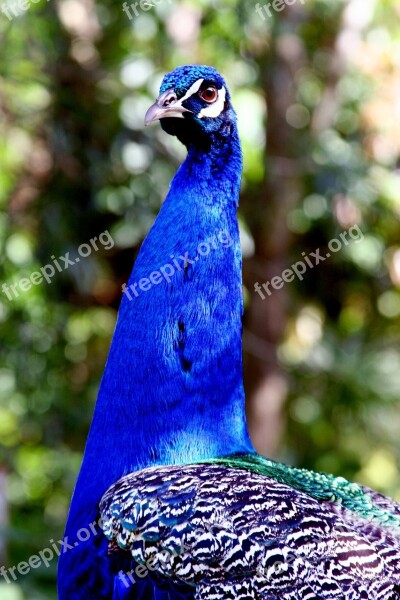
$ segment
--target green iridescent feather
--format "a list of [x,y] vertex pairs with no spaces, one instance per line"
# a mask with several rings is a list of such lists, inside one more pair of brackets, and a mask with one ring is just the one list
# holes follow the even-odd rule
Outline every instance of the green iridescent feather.
[[385,526],[398,527],[400,533],[400,520],[399,516],[374,504],[372,496],[360,485],[349,481],[342,477],[336,477],[330,474],[320,473],[294,467],[279,463],[255,454],[241,454],[207,460],[207,464],[220,464],[231,468],[242,469],[269,477],[280,483],[285,484],[297,490],[305,493],[317,500],[330,502],[339,504],[368,520]]

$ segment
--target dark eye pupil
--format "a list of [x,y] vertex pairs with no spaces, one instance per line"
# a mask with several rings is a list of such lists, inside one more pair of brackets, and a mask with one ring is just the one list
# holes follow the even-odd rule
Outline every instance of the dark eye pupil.
[[210,87],[211,88],[207,88],[201,93],[202,97],[206,100],[213,101],[216,96],[216,91],[214,88]]

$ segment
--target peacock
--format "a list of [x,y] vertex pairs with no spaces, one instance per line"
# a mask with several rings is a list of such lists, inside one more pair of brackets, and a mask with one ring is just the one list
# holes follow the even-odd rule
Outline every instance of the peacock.
[[59,600],[149,600],[238,600],[400,599],[400,505],[372,490],[338,477],[291,467],[262,457],[254,451],[246,426],[242,372],[242,312],[241,252],[237,216],[242,160],[236,117],[225,81],[213,67],[198,65],[181,66],[164,76],[158,99],[146,114],[145,124],[159,120],[163,131],[178,138],[187,147],[187,156],[175,176],[156,220],[142,245],[124,293],[67,522],[58,575]]

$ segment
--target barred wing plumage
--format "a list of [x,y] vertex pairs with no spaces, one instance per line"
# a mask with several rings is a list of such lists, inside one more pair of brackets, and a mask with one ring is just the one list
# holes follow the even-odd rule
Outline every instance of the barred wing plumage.
[[[106,536],[109,540],[111,554],[123,551],[124,556],[130,555],[133,585],[146,577],[192,588],[195,600],[253,599],[272,600],[360,599],[389,600],[400,599],[400,538],[394,529],[374,520],[368,519],[338,503],[318,500],[303,492],[260,474],[217,464],[201,464],[181,466],[154,467],[128,475],[112,486],[103,498],[100,507]],[[377,494],[376,502],[383,510],[399,508]]]

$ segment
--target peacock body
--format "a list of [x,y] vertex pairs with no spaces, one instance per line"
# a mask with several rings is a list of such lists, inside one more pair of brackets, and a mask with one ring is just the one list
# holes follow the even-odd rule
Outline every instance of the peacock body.
[[[267,599],[400,599],[400,507],[395,502],[343,479],[288,467],[257,456],[247,434],[242,377],[241,318],[242,314],[241,255],[236,214],[241,176],[241,153],[234,110],[224,80],[214,68],[196,65],[178,68],[164,77],[158,100],[147,112],[146,121],[160,120],[164,131],[178,137],[188,148],[188,156],[176,174],[162,208],[139,253],[122,302],[65,531],[71,548],[59,558],[59,600],[94,599],[112,600]],[[103,533],[81,543],[78,532],[97,519],[101,511]]]

